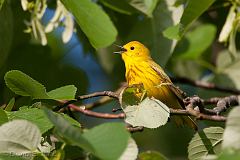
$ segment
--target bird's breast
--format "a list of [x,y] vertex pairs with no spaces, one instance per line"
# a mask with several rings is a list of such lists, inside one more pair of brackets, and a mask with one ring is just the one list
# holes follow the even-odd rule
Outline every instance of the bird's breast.
[[159,88],[157,86],[161,84],[162,83],[162,79],[151,67],[148,63],[146,63],[142,62],[142,63],[135,64],[133,63],[126,66],[126,74],[125,74],[127,82],[129,86],[136,84],[143,84],[144,87],[147,91],[149,96],[159,97],[158,96],[159,92]]

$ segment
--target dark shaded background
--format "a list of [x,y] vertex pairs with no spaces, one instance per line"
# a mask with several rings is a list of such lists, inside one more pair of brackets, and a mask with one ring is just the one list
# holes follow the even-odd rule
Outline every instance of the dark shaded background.
[[[97,91],[110,90],[114,90],[118,88],[121,82],[125,80],[124,75],[125,67],[119,55],[113,55],[112,52],[118,49],[113,45],[96,51],[90,44],[80,28],[76,25],[76,32],[69,43],[63,44],[60,38],[62,30],[61,28],[48,35],[48,46],[43,46],[31,37],[31,35],[23,32],[26,27],[23,21],[30,18],[29,13],[23,11],[19,1],[10,1],[4,5],[0,13],[0,86],[1,104],[7,103],[14,94],[5,86],[3,76],[7,71],[15,69],[19,70],[27,74],[41,83],[46,87],[48,91],[67,84],[73,84],[78,88],[77,95],[85,94]],[[228,7],[222,8],[218,8],[214,10],[205,12],[191,27],[177,46],[172,55],[169,47],[173,42],[162,35],[162,31],[174,23],[169,19],[166,21],[169,10],[166,10],[166,6],[165,1],[161,0],[153,14],[155,19],[151,19],[143,15],[132,8],[133,12],[131,15],[122,14],[108,8],[99,1],[98,2],[111,18],[118,30],[118,37],[116,43],[122,45],[132,40],[139,40],[151,49],[153,57],[166,71],[171,76],[181,76],[196,80],[197,79],[214,82],[219,85],[239,88],[240,84],[236,82],[236,78],[240,75],[238,69],[239,63],[236,62],[237,66],[229,67],[230,57],[225,45],[217,43],[217,39],[224,23],[228,12]],[[186,159],[187,155],[187,145],[193,135],[193,131],[188,128],[177,128],[172,122],[158,129],[146,129],[140,133],[134,133],[133,136],[137,143],[140,151],[151,150],[157,150],[171,159]],[[177,84],[190,95],[198,94],[201,97],[206,98],[226,94],[205,90],[182,84]],[[91,127],[110,120],[105,120],[89,117],[76,113],[75,115],[85,127]],[[118,102],[115,101],[95,109],[95,111],[104,112],[111,112],[113,108],[119,107]],[[43,20],[47,21],[53,14],[55,3],[50,1],[50,5],[53,8],[48,10]],[[209,46],[202,50],[189,50],[199,48],[206,39],[211,39],[208,35],[213,37]],[[195,31],[200,27],[206,25],[210,25],[209,34],[203,34],[207,31]],[[222,125],[218,123],[200,122],[200,128],[210,125]],[[152,32],[152,22],[158,27],[157,32]],[[193,31],[197,32],[194,40],[191,39]],[[157,39],[157,44],[152,43],[155,36]],[[213,6],[216,6],[222,2],[215,2]],[[160,13],[164,10],[164,14]]]

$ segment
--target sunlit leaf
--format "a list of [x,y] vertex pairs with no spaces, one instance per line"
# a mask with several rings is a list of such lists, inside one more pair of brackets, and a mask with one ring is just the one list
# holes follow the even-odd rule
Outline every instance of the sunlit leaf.
[[70,0],[72,1],[66,0],[61,0],[62,2],[65,6],[74,16],[77,22],[81,28],[88,38],[91,44],[96,48],[101,48],[105,47],[109,45],[115,41],[117,35],[117,31],[107,14],[95,3],[89,0],[80,0],[82,1],[74,0]]
[[41,135],[40,131],[37,126],[25,120],[13,120],[13,121],[6,123],[1,126],[0,127],[0,153],[12,153],[10,152],[19,153],[29,153],[37,149],[37,146],[40,144],[41,140]]
[[148,98],[146,92],[141,84],[137,85],[134,85],[126,88],[121,92],[120,97],[120,103],[123,110],[125,114],[125,121],[133,126],[133,127],[138,126],[142,126],[148,128],[156,128],[158,127],[166,124],[170,115],[170,111],[168,107],[165,104],[158,100],[154,98]]
[[163,155],[160,153],[156,151],[148,151],[144,152],[143,151],[140,155],[139,153],[139,160],[167,160],[167,158]]
[[224,129],[220,127],[211,127],[203,129],[203,130],[196,133],[190,142],[188,148],[188,158],[191,160],[199,159],[203,159],[207,156],[211,154],[216,154],[220,153],[221,146]]
[[233,28],[233,24],[236,17],[235,8],[236,10],[235,6],[232,6],[229,11],[227,18],[223,27],[220,33],[218,40],[220,42],[227,42],[228,39]]
[[75,96],[77,89],[74,85],[66,85],[68,86],[64,86],[53,90],[47,93],[52,99],[59,100],[71,100],[75,99]]
[[158,100],[153,98],[145,98],[142,102],[138,104],[139,103],[132,104],[137,101],[132,101],[134,98],[134,96],[123,96],[122,101],[122,105],[120,106],[124,109],[123,110],[126,115],[125,121],[133,126],[142,126],[148,128],[156,128],[158,127],[166,124],[170,115],[170,111],[168,107],[165,104]]
[[16,70],[12,70],[12,71],[7,72],[4,77],[6,84],[13,92],[19,95],[26,96],[30,96],[35,99],[41,99],[48,98],[45,87],[41,84],[27,75],[20,71]]
[[138,152],[138,148],[136,143],[133,138],[131,138],[128,140],[128,144],[125,150],[119,159],[120,160],[133,160],[137,159]]
[[222,148],[225,149],[234,149],[240,151],[240,124],[239,126],[240,117],[239,113],[240,111],[240,107],[238,106],[234,108],[233,108],[229,114],[227,119],[226,128],[223,135],[223,139]]
[[[232,58],[236,59],[238,57],[237,50],[237,41],[236,37],[238,32],[239,32],[240,25],[239,20],[239,14],[238,17],[233,17],[235,18],[233,23],[231,24],[233,25],[232,28],[231,33],[230,31],[229,42],[228,49],[230,53],[232,56]],[[237,10],[234,8],[230,10],[235,10],[233,9]],[[234,16],[233,14],[232,16]]]

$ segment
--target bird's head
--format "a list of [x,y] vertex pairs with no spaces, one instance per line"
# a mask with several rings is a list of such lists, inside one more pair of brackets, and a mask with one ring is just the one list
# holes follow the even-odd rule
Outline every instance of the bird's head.
[[122,57],[123,60],[125,61],[129,59],[134,60],[146,59],[150,58],[150,54],[148,48],[146,47],[141,43],[137,41],[132,41],[128,43],[123,46],[119,46],[121,49],[121,51],[117,52],[113,52],[116,53],[120,53]]

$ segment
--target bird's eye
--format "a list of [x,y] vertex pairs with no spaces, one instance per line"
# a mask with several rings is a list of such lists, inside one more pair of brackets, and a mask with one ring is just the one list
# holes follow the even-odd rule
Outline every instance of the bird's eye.
[[131,50],[134,50],[134,47],[130,47]]

